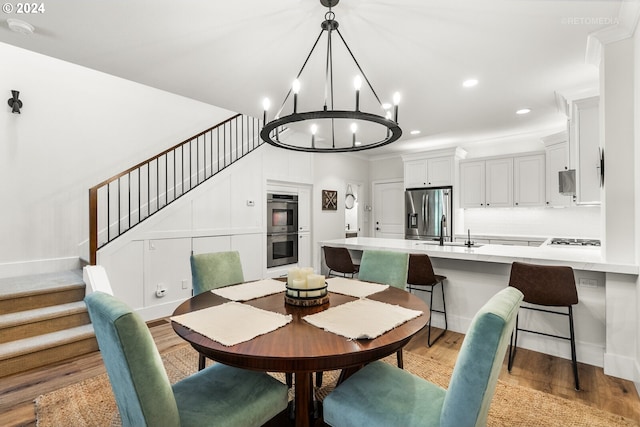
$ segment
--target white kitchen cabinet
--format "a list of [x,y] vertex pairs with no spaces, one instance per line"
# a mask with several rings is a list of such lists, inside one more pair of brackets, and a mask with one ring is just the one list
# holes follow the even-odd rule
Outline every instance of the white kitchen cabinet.
[[566,132],[561,133],[552,135],[542,139],[545,144],[546,171],[545,169],[546,181],[546,205],[551,206],[571,206],[572,196],[559,194],[559,172],[569,170],[569,146]]
[[308,267],[313,266],[311,256],[311,242],[310,233],[298,233],[298,266],[303,267]]
[[404,188],[411,188],[434,187],[449,186],[454,186],[455,177],[458,161],[466,155],[465,151],[459,148],[442,150],[414,155],[403,156],[404,166]]
[[535,154],[531,155],[514,157],[514,205],[522,207],[541,206],[545,204],[545,154]]
[[469,208],[484,207],[485,201],[485,161],[470,161],[468,162],[461,162],[460,167],[461,204],[461,208]]
[[298,232],[309,232],[311,229],[311,187],[298,187]]
[[427,185],[427,163],[425,159],[419,160],[405,162],[404,167],[404,178],[405,188],[409,188],[424,187]]
[[545,202],[545,155],[540,153],[535,153],[512,157],[496,157],[460,162],[461,208],[529,206],[542,206]]
[[499,158],[495,159],[487,160],[485,165],[486,187],[485,191],[487,207],[508,207],[513,206],[513,158]]
[[600,204],[600,164],[599,141],[600,136],[599,121],[599,98],[598,96],[575,101],[572,105],[571,134],[571,146],[575,149],[576,189],[576,203],[581,204]]

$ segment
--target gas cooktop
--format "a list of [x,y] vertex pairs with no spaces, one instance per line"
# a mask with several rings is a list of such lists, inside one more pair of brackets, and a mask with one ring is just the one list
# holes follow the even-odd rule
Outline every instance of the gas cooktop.
[[549,244],[551,245],[566,246],[601,246],[601,242],[597,239],[584,239],[562,238],[552,238]]

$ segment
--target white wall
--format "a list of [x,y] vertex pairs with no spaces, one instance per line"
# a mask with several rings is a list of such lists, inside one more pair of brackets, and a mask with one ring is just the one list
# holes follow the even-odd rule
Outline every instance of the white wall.
[[370,162],[370,178],[371,182],[378,181],[396,179],[403,179],[404,175],[404,165],[401,156],[396,156],[394,157],[387,157],[379,159],[372,159]]
[[[359,156],[341,153],[331,154],[321,153],[323,154],[314,154],[314,186],[312,194],[313,219],[312,240],[312,259],[317,263],[320,258],[318,243],[319,241],[344,238],[345,222],[345,197],[347,184],[362,184],[358,196],[359,206],[371,205],[371,198],[369,185],[369,161]],[[338,205],[336,211],[322,210],[321,204],[322,190],[333,190],[338,192]],[[362,236],[366,236],[371,212],[362,210],[363,217]],[[315,265],[317,270],[320,265]]]
[[579,207],[555,208],[484,208],[464,209],[462,217],[464,230],[470,229],[472,235],[502,235],[542,237],[600,238],[600,206],[581,206]]
[[[5,44],[0,43],[0,79],[4,106],[0,118],[0,197],[3,203],[0,215],[0,278],[75,267],[78,263],[79,245],[88,238],[88,188],[109,177],[231,116],[229,111]],[[19,90],[24,105],[21,114],[11,114],[6,102],[12,90]]]

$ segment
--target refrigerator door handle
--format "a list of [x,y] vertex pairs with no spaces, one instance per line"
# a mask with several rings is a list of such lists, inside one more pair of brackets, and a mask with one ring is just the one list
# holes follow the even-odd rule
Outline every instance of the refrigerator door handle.
[[429,213],[427,209],[428,201],[428,197],[429,197],[427,193],[424,193],[422,199],[422,214],[424,231],[425,233],[428,228],[429,219],[428,217]]

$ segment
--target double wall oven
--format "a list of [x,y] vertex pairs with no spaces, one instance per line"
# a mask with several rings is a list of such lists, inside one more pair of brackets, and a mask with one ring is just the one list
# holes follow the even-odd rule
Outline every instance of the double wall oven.
[[298,259],[298,195],[267,193],[267,268],[297,263]]

